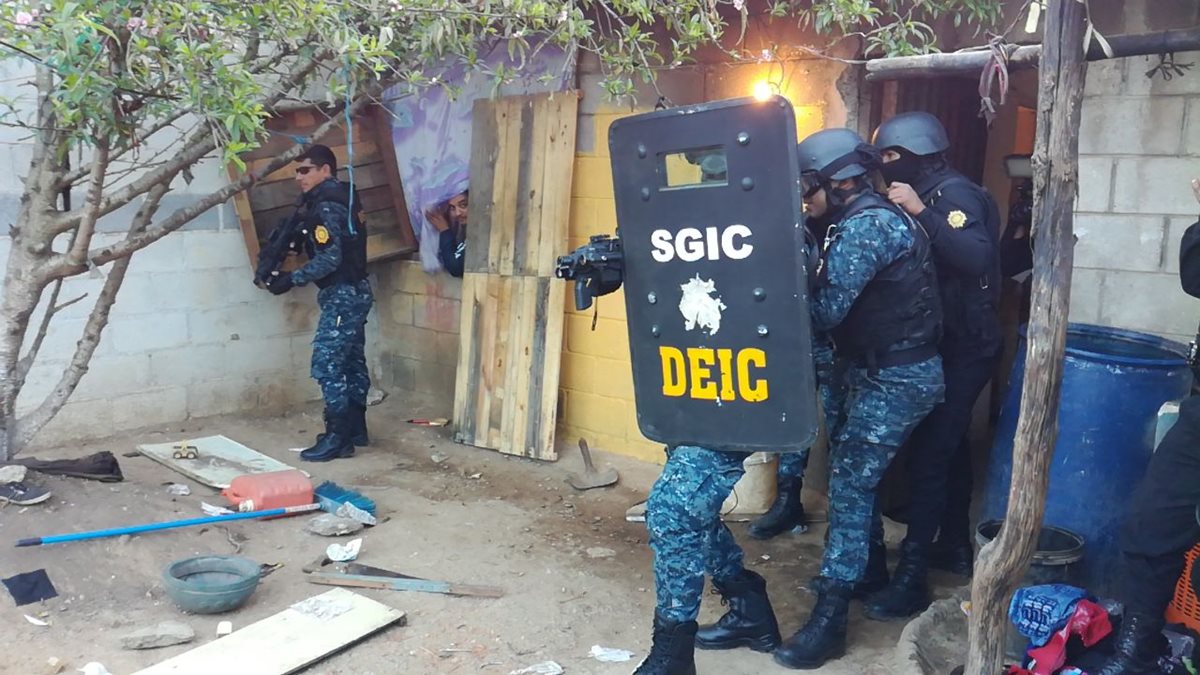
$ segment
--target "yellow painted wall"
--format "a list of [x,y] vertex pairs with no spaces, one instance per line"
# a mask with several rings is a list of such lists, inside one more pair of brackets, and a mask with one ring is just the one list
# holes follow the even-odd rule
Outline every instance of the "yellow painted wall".
[[[582,436],[593,447],[659,463],[665,460],[661,445],[644,439],[637,426],[623,290],[599,299],[599,315],[595,330],[591,329],[593,310],[576,312],[572,292],[567,295],[560,387],[559,438],[570,445]],[[616,218],[610,160],[607,147],[608,129],[612,122],[630,113],[601,112],[591,116],[581,116],[580,125],[594,119],[596,140],[593,151],[577,153],[574,168],[568,245],[573,249],[584,244],[590,235],[615,232]],[[796,105],[798,139],[824,127],[825,105]]]

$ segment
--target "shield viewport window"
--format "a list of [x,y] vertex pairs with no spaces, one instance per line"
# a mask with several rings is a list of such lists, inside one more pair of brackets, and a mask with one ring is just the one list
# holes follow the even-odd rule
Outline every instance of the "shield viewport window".
[[665,179],[665,185],[661,188],[667,190],[700,187],[719,187],[727,185],[727,168],[725,151],[720,145],[660,155],[662,163],[662,174]]

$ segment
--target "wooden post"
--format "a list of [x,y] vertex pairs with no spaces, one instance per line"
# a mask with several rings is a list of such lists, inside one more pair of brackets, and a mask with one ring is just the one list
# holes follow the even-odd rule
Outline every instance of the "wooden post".
[[996,539],[981,550],[972,582],[972,610],[969,622],[970,645],[965,672],[974,675],[992,675],[1001,672],[1008,600],[1025,572],[1035,549],[1045,509],[1050,463],[1057,434],[1057,418],[1068,317],[1073,258],[1073,207],[1078,182],[1078,133],[1086,68],[1084,46],[1087,6],[1077,0],[1052,0],[1048,6],[1042,48],[1036,141],[1033,159],[1035,187],[1034,225],[1037,242],[1034,257],[1032,300],[1022,398],[1012,458],[1012,480],[1004,525]]

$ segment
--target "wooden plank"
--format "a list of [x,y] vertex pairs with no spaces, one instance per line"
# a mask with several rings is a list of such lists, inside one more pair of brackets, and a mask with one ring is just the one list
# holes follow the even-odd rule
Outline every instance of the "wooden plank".
[[[293,467],[267,456],[222,435],[218,435],[156,444],[141,444],[136,447],[141,454],[207,486],[223,489],[229,487],[233,479],[241,475],[289,470]],[[198,448],[199,456],[195,459],[176,459],[172,456],[175,445],[185,442]]]
[[471,223],[468,229],[465,266],[465,272],[487,272],[487,255],[490,245],[496,160],[499,155],[499,130],[492,100],[480,99],[475,102],[473,112],[472,139],[472,152],[469,166]]
[[[248,191],[252,208],[255,213],[294,204],[301,193],[298,186],[292,179],[269,182],[260,182]],[[387,179],[387,170],[383,162],[379,160],[354,168],[354,186],[358,192],[375,188],[391,189]],[[349,182],[349,174],[343,166],[338,173],[338,177],[345,182]]]
[[535,345],[540,345],[542,353],[533,355],[534,362],[543,364],[539,389],[540,399],[540,414],[530,416],[538,425],[530,437],[535,449],[531,456],[538,459],[552,461],[557,459],[554,436],[557,417],[561,356],[565,315],[559,308],[563,307],[567,285],[547,277],[539,277],[539,304],[545,297],[544,337],[535,340]]
[[572,92],[555,95],[547,104],[548,113],[551,117],[548,127],[544,158],[545,169],[542,193],[542,209],[536,275],[544,277],[553,277],[556,257],[565,253],[568,241],[568,226],[575,151],[578,97]]
[[513,395],[506,411],[507,430],[503,434],[510,439],[509,453],[524,456],[528,455],[528,426],[531,378],[530,358],[533,351],[534,323],[538,286],[536,277],[518,277],[520,286],[519,302],[514,312],[514,338],[510,352],[510,379]]
[[455,397],[453,418],[456,430],[456,441],[474,444],[474,410],[477,400],[473,394],[478,386],[480,341],[476,337],[481,319],[481,304],[478,299],[481,279],[486,283],[486,276],[476,272],[465,272],[463,278],[460,317],[460,344],[456,377]]
[[503,432],[505,411],[510,407],[514,395],[509,378],[509,366],[511,362],[509,350],[513,339],[514,321],[513,302],[515,289],[521,279],[515,277],[499,275],[495,278],[499,294],[499,299],[497,319],[499,328],[494,355],[492,391],[493,396],[500,405],[492,405],[487,420],[488,433],[485,446],[497,449],[504,453],[510,452],[511,438],[504,438]]
[[495,397],[495,371],[496,349],[499,336],[498,306],[500,299],[500,283],[498,275],[488,273],[486,281],[486,292],[483,303],[483,321],[478,325],[475,337],[482,345],[480,356],[481,362],[480,384],[477,393],[475,444],[481,447],[495,447],[489,446],[491,410]]
[[367,114],[373,122],[373,139],[383,162],[391,187],[392,206],[398,215],[397,232],[402,243],[400,247],[409,250],[415,250],[417,245],[402,184],[392,129],[392,117],[383,106],[375,105],[370,108]]
[[549,100],[543,97],[532,99],[530,113],[533,118],[522,126],[529,128],[529,138],[522,138],[523,152],[521,160],[521,171],[518,181],[518,227],[514,244],[514,273],[524,275],[537,274],[543,220],[544,186],[546,164],[545,157],[548,140],[547,133],[551,121]]
[[504,596],[504,590],[494,586],[477,585],[411,578],[398,578],[378,576],[315,571],[308,578],[310,583],[333,586],[367,588],[383,590],[411,591],[461,596],[500,598]]
[[405,613],[345,589],[335,589],[314,597],[236,631],[230,635],[208,643],[138,672],[134,675],[203,675],[213,673],[252,673],[256,675],[286,675],[297,672],[391,625],[405,621]]
[[489,244],[488,271],[508,275],[512,275],[512,242],[516,216],[516,203],[515,194],[518,168],[521,154],[520,141],[521,100],[513,98],[500,100],[498,107],[500,111],[501,147],[496,169],[492,230]]

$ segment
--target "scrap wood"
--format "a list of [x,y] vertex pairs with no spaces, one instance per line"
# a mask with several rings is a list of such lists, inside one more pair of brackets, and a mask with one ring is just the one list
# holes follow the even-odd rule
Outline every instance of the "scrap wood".
[[206,673],[253,673],[257,675],[288,675],[299,671],[393,624],[404,624],[406,613],[344,589],[335,589],[316,596],[230,634],[138,672],[133,675],[181,675]]
[[315,571],[310,576],[309,581],[314,584],[388,590],[425,592],[461,596],[500,598],[504,596],[504,590],[498,587],[455,583],[414,578]]

